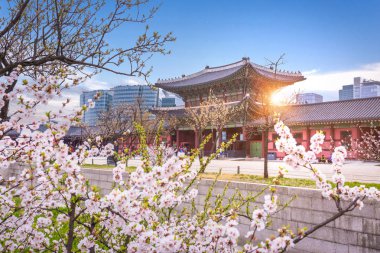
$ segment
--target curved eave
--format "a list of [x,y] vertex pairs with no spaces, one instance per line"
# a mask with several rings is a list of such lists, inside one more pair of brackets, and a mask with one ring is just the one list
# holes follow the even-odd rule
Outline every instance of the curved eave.
[[252,71],[264,82],[270,83],[274,83],[285,86],[286,85],[294,84],[294,83],[302,81],[307,79],[300,73],[294,73],[284,72],[280,71],[276,72],[272,70],[265,68],[265,69],[258,65],[252,64],[251,62],[250,67],[251,71]]
[[[161,88],[168,91],[176,93],[181,93],[181,92],[200,88],[214,85],[214,84],[226,82],[234,79],[238,77],[239,75],[244,74],[243,71],[248,66],[255,74],[259,76],[261,81],[278,84],[278,85],[285,86],[301,81],[305,80],[306,78],[300,74],[293,74],[281,72],[274,73],[267,70],[261,69],[253,66],[249,63],[242,66],[232,73],[221,78],[210,80],[212,81],[194,83],[190,83],[187,85],[178,85],[179,82],[171,82],[165,83],[161,82],[155,84],[156,87]],[[253,74],[252,78],[255,78]]]

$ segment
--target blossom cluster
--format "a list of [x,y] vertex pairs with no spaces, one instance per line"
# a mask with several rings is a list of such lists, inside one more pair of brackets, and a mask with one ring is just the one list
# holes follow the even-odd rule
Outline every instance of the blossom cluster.
[[334,188],[327,180],[326,176],[317,169],[312,164],[316,157],[322,150],[321,146],[324,141],[324,135],[322,132],[318,132],[313,136],[311,138],[310,151],[306,151],[301,145],[296,146],[296,142],[291,133],[289,128],[281,121],[278,121],[275,126],[275,130],[280,137],[276,142],[277,149],[286,153],[284,160],[287,164],[293,167],[302,166],[309,169],[311,173],[311,177],[316,181],[316,186],[322,190],[322,194],[325,198],[332,199],[339,202],[338,207],[340,204],[339,200],[355,200],[358,207],[362,208],[363,204],[362,200],[365,198],[374,199],[380,202],[380,191],[374,187],[368,188],[364,186],[356,187],[349,187],[344,185],[345,181],[345,177],[342,173],[342,169],[347,153],[346,149],[342,146],[336,147],[332,155],[332,166],[334,173],[331,180],[337,185]]

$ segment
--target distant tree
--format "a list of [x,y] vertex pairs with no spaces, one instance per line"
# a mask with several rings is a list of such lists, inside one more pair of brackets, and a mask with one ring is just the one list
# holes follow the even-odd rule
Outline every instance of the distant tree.
[[254,122],[247,122],[245,126],[248,134],[253,134],[258,132],[262,133],[263,146],[264,170],[264,178],[268,178],[268,153],[269,133],[275,124],[279,116],[281,116],[281,119],[285,121],[287,120],[286,110],[286,106],[292,104],[297,93],[292,94],[287,97],[283,97],[280,105],[273,103],[272,99],[272,95],[275,90],[269,89],[264,90],[256,93],[251,101],[250,110],[253,116]]
[[209,115],[211,127],[216,132],[216,136],[215,147],[212,148],[216,150],[216,149],[220,148],[222,141],[222,132],[226,125],[234,119],[238,120],[238,118],[244,110],[245,103],[249,97],[245,97],[242,101],[237,101],[228,103],[224,102],[224,100],[217,97],[210,91],[209,99],[205,102],[209,107]]
[[102,136],[103,140],[106,142],[112,141],[113,142],[121,140],[126,144],[129,149],[138,142],[138,133],[136,127],[136,123],[145,131],[147,140],[148,143],[152,143],[154,140],[158,126],[165,115],[158,114],[154,115],[148,109],[143,106],[143,102],[141,99],[137,99],[134,104],[127,103],[112,107],[108,110],[101,113],[98,120],[96,128],[92,127],[85,127],[85,135],[89,138],[93,139],[93,135],[97,135]]
[[[268,85],[264,88],[255,87],[253,91],[252,89],[252,94],[250,102],[249,111],[253,118],[254,119],[259,121],[259,124],[254,123],[254,126],[251,125],[251,122],[247,122],[246,127],[247,131],[255,131],[260,130],[262,134],[263,147],[264,165],[264,178],[269,178],[268,167],[268,154],[269,132],[273,127],[277,119],[276,113],[277,115],[279,112],[278,104],[274,104],[272,96],[279,87]],[[285,54],[282,54],[277,60],[273,61],[266,59],[270,62],[269,67],[273,70],[276,76],[277,72],[278,66],[284,64],[284,58]],[[295,93],[288,97],[284,97],[280,102],[284,105],[293,103],[296,96]]]
[[264,178],[268,178],[269,174],[268,173],[268,144],[269,132],[272,128],[275,123],[275,118],[274,116],[276,111],[275,107],[272,103],[271,98],[271,92],[266,90],[267,91],[262,91],[254,96],[254,101],[251,107],[252,112],[253,110],[254,119],[259,120],[260,123],[254,126],[249,125],[252,123],[247,123],[246,129],[249,131],[253,131],[260,130],[262,134],[263,147],[264,165]]
[[218,98],[211,89],[208,96],[206,100],[201,102],[199,106],[186,108],[186,124],[193,127],[194,131],[197,135],[197,144],[199,145],[204,138],[203,134],[204,130],[208,127],[216,132],[216,137],[213,143],[213,149],[218,149],[222,142],[222,131],[229,122],[236,117],[237,117],[239,112],[243,112],[245,100],[246,102],[246,97],[241,101],[231,102],[227,103],[222,99]]
[[380,130],[377,126],[371,125],[369,131],[364,131],[361,127],[361,132],[362,134],[360,139],[356,140],[355,147],[356,150],[358,155],[361,159],[373,161],[380,161]]
[[[182,118],[178,118],[177,116],[168,114],[162,114],[162,117],[161,117],[164,121],[163,131],[167,133],[169,135],[176,135],[179,128],[183,123],[184,119]],[[178,138],[178,136],[175,137]]]
[[[0,77],[6,76],[18,68],[22,66],[23,75],[32,78],[34,82],[34,89],[40,92],[57,93],[71,85],[77,85],[82,79],[76,78],[70,85],[67,81],[64,85],[60,80],[79,75],[85,77],[91,76],[103,70],[122,75],[148,77],[152,69],[145,66],[154,53],[166,54],[170,52],[164,48],[167,43],[175,40],[171,33],[162,36],[155,32],[150,32],[148,26],[142,27],[141,35],[136,38],[128,37],[128,32],[124,32],[123,46],[117,47],[109,46],[110,36],[126,28],[126,24],[133,24],[136,31],[136,23],[144,24],[148,22],[159,9],[151,5],[149,0],[133,0],[129,1],[119,0],[112,1],[90,0],[25,0],[7,1],[3,0],[1,4],[0,21]],[[8,117],[9,99],[4,97],[4,105],[1,109],[0,117],[3,121]],[[42,80],[50,76],[58,76],[59,79],[48,85]],[[14,90],[17,84],[16,79],[4,92],[8,94]],[[124,61],[127,67],[119,68]]]
[[[186,107],[185,110],[185,124],[192,127],[196,136],[195,148],[199,148],[200,143],[202,142],[203,134],[203,133],[207,126],[210,126],[211,122],[210,113],[210,108],[206,102],[202,102],[201,101],[200,106],[194,107]],[[203,156],[202,152],[200,152],[200,156]]]

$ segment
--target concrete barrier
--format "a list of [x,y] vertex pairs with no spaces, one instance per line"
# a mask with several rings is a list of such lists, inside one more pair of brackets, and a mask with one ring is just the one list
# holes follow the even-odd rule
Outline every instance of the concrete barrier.
[[84,164],[103,165],[106,165],[107,163],[107,157],[89,157],[84,160]]
[[[380,252],[380,203],[373,201],[365,201],[365,206],[361,211],[356,210],[347,214],[328,224],[311,235],[299,243],[291,252],[324,253],[371,253]],[[295,233],[298,228],[302,228],[306,227],[310,228],[319,223],[334,215],[337,211],[334,202],[323,199],[319,190],[303,188],[277,186],[277,193],[280,201],[284,203],[293,196],[298,196],[288,207],[273,217],[271,226],[267,230],[257,233],[257,241],[263,240],[269,236],[277,234],[277,228],[287,224]],[[108,193],[112,189],[113,183],[112,176],[113,178],[112,170],[90,169],[82,169],[85,176],[104,193]],[[232,195],[237,188],[243,194],[258,193],[267,185],[239,182],[230,182],[228,192],[227,190],[226,199]],[[211,180],[201,180],[198,185],[199,194],[196,200],[196,205],[201,208],[209,188],[213,181]],[[218,181],[213,191],[214,195],[221,193],[228,181]],[[248,231],[249,227],[249,222],[241,218],[239,227],[241,232]],[[13,164],[8,174],[14,176],[22,170]],[[260,206],[263,202],[263,195],[249,208],[253,211],[255,205]],[[126,172],[123,177],[128,177]]]

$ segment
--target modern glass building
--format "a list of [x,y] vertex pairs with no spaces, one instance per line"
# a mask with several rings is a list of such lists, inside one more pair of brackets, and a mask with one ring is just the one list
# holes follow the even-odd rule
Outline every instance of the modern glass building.
[[120,85],[122,86],[117,86],[111,89],[113,96],[113,101],[111,105],[116,106],[127,103],[131,104],[136,103],[137,99],[141,99],[143,107],[147,108],[158,107],[158,90],[154,89],[147,85]]
[[361,77],[355,77],[354,80],[354,84],[348,85],[344,85],[342,89],[340,90],[339,91],[339,100],[344,100],[362,98],[376,97],[380,96],[380,83],[379,81],[369,80],[362,79]]
[[353,99],[353,85],[344,85],[340,91],[339,89],[339,100],[346,100]]
[[88,99],[93,99],[97,92],[99,92],[102,94],[99,99],[95,101],[95,107],[93,108],[88,109],[88,111],[84,113],[84,115],[82,119],[82,122],[90,126],[95,126],[97,123],[99,115],[103,112],[109,110],[110,107],[112,102],[112,95],[106,90],[97,90],[93,91],[83,91],[80,97],[80,105],[83,106],[84,104],[88,104]]

